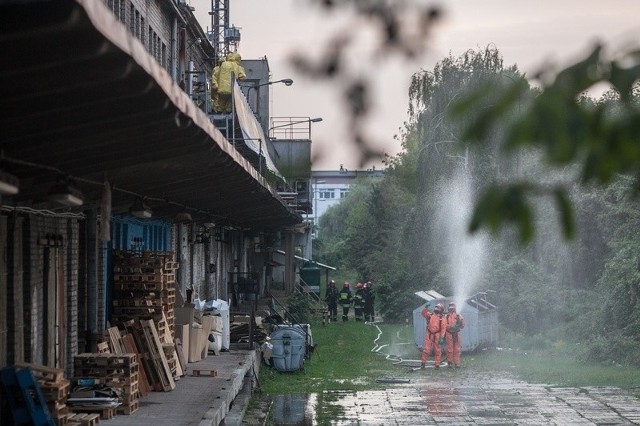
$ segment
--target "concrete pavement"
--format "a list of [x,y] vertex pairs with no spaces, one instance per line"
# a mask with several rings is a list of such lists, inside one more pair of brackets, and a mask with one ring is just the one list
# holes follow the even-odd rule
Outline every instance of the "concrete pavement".
[[[176,382],[176,388],[169,392],[152,392],[139,400],[139,409],[130,415],[118,415],[109,420],[100,420],[100,425],[115,426],[151,425],[158,426],[177,426],[182,425],[219,426],[229,414],[226,424],[240,424],[243,412],[242,407],[234,407],[234,401],[242,389],[245,381],[250,383],[254,374],[258,374],[260,363],[259,353],[248,349],[248,344],[231,344],[230,352],[222,352],[218,355],[210,355],[203,360],[188,364],[186,375]],[[194,369],[217,369],[217,377],[195,377],[191,375]],[[240,405],[248,403],[244,399]]]
[[[333,401],[320,408],[328,413],[342,412],[330,424],[337,425],[538,425],[627,425],[640,424],[640,400],[629,391],[612,387],[553,387],[542,384],[532,384],[507,378],[474,375],[473,372],[449,374],[443,371],[433,374],[420,372],[412,376],[410,383],[389,386],[386,390],[357,392],[324,392],[324,401]],[[283,420],[276,424],[293,424]]]

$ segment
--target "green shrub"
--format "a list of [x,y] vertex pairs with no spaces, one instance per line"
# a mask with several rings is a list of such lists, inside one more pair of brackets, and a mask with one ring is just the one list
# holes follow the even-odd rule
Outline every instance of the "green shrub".
[[305,324],[310,323],[312,319],[312,307],[314,306],[314,302],[310,296],[306,294],[296,292],[287,296],[284,302],[286,308],[288,312],[298,323]]
[[622,364],[640,366],[640,342],[628,338],[623,336],[611,336],[609,337],[600,337],[590,341],[582,346],[582,350],[578,354],[579,358],[588,361],[601,362],[607,364]]

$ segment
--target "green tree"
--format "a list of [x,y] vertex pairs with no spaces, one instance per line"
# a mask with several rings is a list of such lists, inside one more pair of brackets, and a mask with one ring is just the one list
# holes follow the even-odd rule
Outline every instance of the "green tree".
[[[455,116],[468,123],[462,139],[470,145],[499,143],[501,152],[509,155],[530,149],[540,152],[545,163],[557,168],[572,166],[578,168],[575,181],[583,186],[593,184],[608,185],[620,174],[632,175],[635,181],[631,191],[637,192],[640,187],[640,146],[637,141],[640,128],[637,81],[640,77],[639,52],[630,51],[612,59],[604,54],[602,47],[597,46],[586,58],[556,73],[550,70],[542,73],[535,79],[541,86],[540,93],[531,99],[523,99],[528,92],[529,83],[523,79],[516,80],[498,93],[495,102],[479,114],[472,113],[487,95],[496,96],[495,87],[486,85],[457,102],[452,111]],[[574,212],[565,185],[543,183],[524,178],[516,182],[507,183],[501,182],[488,186],[476,205],[470,231],[486,228],[495,232],[510,223],[517,224],[521,241],[528,244],[533,236],[533,204],[540,197],[549,197],[555,201],[565,237],[570,238],[575,235]],[[616,90],[599,103],[585,98],[584,93],[597,84],[610,84]],[[522,109],[519,117],[508,126],[504,137],[497,141],[493,136],[494,129],[503,127],[505,116],[515,109]]]

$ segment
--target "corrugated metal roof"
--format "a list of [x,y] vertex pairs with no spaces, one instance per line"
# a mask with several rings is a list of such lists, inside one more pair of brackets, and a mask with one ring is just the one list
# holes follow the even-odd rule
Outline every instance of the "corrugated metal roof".
[[[337,270],[337,268],[333,267],[332,266],[317,262],[311,259],[308,259],[297,255],[293,255],[295,259],[300,260],[307,262],[313,262],[317,264],[319,266],[326,269],[333,270]],[[286,252],[282,250],[275,250],[275,252],[282,255],[286,255]]]
[[20,178],[20,194],[3,202],[45,207],[47,193],[60,171],[74,177],[89,202],[99,202],[103,187],[89,182],[102,182],[106,177],[115,188],[112,195],[114,213],[126,211],[133,200],[133,193],[149,197],[151,206],[156,214],[169,217],[181,209],[180,203],[211,213],[224,222],[252,227],[271,227],[288,226],[301,222],[301,216],[288,207],[262,176],[235,149],[139,42],[99,0],[30,1],[3,0],[0,5],[0,148],[4,160],[0,160],[0,168]]

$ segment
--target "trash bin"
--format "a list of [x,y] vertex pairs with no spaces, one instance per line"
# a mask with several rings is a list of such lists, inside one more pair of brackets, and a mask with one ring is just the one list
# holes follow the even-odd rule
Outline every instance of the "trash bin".
[[276,369],[283,372],[287,372],[296,371],[301,368],[304,362],[306,347],[306,338],[305,334],[300,327],[281,327],[272,332],[270,341],[273,346],[272,354],[271,358]]

